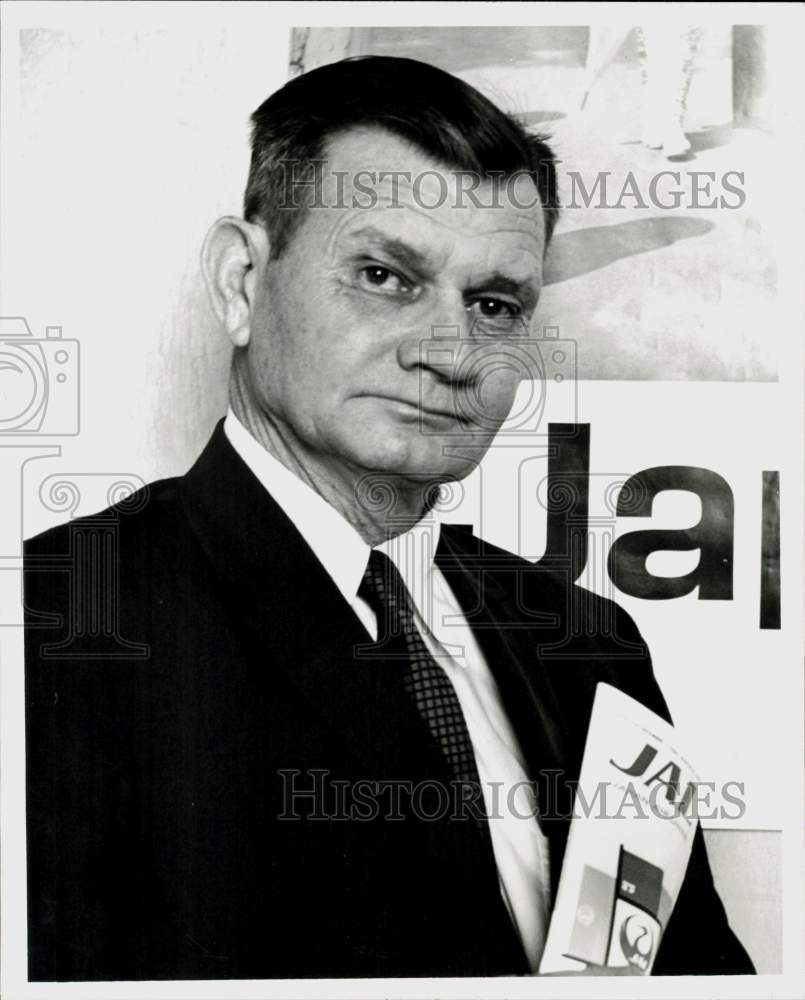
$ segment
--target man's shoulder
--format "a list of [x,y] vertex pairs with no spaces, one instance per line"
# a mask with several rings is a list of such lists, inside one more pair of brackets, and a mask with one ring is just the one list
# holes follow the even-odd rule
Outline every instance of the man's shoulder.
[[600,595],[575,581],[569,568],[543,561],[532,561],[479,537],[466,525],[447,526],[446,537],[455,565],[476,576],[488,601],[495,604],[495,594],[499,597],[497,605],[519,629],[530,628],[537,638],[541,654],[546,661],[594,660],[612,664],[650,661],[648,648],[632,616],[612,597]]
[[32,696],[58,679],[60,685],[70,684],[75,697],[101,698],[100,689],[109,687],[109,697],[115,697],[164,660],[176,628],[189,635],[197,626],[212,590],[205,556],[193,532],[180,486],[181,477],[155,481],[102,509],[53,527],[25,541],[22,589],[28,682]]
[[101,510],[62,522],[25,540],[23,544],[23,552],[27,563],[34,563],[38,557],[70,552],[77,536],[87,537],[111,530],[118,536],[145,536],[151,534],[151,529],[175,520],[180,516],[179,489],[182,477],[171,477],[152,482],[125,496]]
[[531,560],[482,538],[469,525],[451,524],[443,526],[456,562],[468,568],[476,567],[483,572],[484,577],[495,580],[508,590],[513,587],[527,591],[538,591],[543,603],[558,602],[565,606],[569,603],[583,603],[591,608],[609,609],[613,613],[627,614],[613,599],[596,593],[581,585],[572,578],[569,567],[566,571],[559,565],[538,560]]

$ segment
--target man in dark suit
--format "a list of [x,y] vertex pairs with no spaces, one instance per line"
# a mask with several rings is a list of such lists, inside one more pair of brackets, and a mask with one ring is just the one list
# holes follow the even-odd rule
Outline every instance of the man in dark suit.
[[[154,484],[122,504],[34,538],[26,551],[29,975],[32,980],[512,975],[537,971],[567,836],[570,782],[577,777],[596,684],[606,680],[666,716],[644,644],[627,614],[571,582],[475,538],[470,529],[440,524],[433,508],[438,485],[465,477],[485,453],[512,405],[522,373],[500,362],[537,307],[544,254],[557,214],[552,153],[464,83],[420,62],[369,58],[325,67],[289,83],[256,111],[245,217],[218,220],[205,243],[203,262],[214,308],[234,344],[229,411],[187,476]],[[690,868],[654,967],[657,973],[751,973],[752,965],[727,924],[698,832]],[[436,326],[461,331],[449,359],[423,351]]]

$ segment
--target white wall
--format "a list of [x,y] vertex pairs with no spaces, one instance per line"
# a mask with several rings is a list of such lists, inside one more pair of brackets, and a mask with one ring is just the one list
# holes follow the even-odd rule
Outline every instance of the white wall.
[[220,214],[239,212],[248,166],[248,115],[287,77],[287,32],[272,27],[269,7],[245,19],[234,6],[212,20],[190,5],[177,25],[176,9],[144,17],[127,16],[126,5],[85,9],[59,29],[32,26],[20,32],[20,115],[16,145],[17,159],[3,185],[4,315],[26,315],[35,336],[43,336],[46,324],[62,325],[64,337],[79,339],[82,353],[81,436],[70,442],[70,455],[80,464],[90,460],[96,469],[133,472],[147,479],[183,471],[200,448],[225,405],[228,341],[216,328],[206,303],[198,266],[199,248],[209,224]]
[[779,972],[782,967],[783,947],[781,902],[782,894],[782,867],[781,836],[778,832],[764,831],[733,831],[711,830],[705,832],[705,840],[715,883],[727,911],[733,929],[748,950],[759,974]]

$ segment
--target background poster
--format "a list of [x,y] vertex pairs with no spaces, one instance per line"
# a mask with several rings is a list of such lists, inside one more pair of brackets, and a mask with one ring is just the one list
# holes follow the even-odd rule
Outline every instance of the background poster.
[[[574,539],[580,581],[626,606],[649,643],[658,679],[703,780],[741,785],[739,809],[713,794],[714,815],[704,821],[713,868],[734,927],[763,974],[801,974],[802,796],[801,535],[802,477],[802,137],[801,10],[783,5],[732,5],[725,9],[677,5],[369,5],[139,4],[14,4],[2,11],[2,354],[28,381],[7,378],[0,396],[0,451],[4,488],[2,569],[3,971],[16,996],[34,996],[24,985],[21,638],[18,623],[20,541],[58,522],[99,509],[145,482],[186,471],[225,408],[229,348],[206,305],[198,264],[200,242],[215,216],[238,212],[248,164],[248,114],[291,74],[361,52],[406,55],[432,62],[472,83],[527,125],[550,135],[559,156],[563,214],[551,249],[535,335],[550,345],[551,372],[523,390],[508,427],[476,473],[444,498],[445,515],[534,560],[551,556],[551,530]],[[652,74],[683,102],[690,152],[673,160],[643,143]],[[589,429],[569,443],[549,435],[551,422]],[[674,60],[649,57],[658,32]],[[187,996],[236,995],[206,985]]]

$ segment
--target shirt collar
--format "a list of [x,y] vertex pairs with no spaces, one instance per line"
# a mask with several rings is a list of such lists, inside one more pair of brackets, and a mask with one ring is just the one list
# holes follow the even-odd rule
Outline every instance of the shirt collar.
[[[354,603],[369,557],[370,547],[353,527],[338,511],[265,449],[249,432],[229,407],[224,424],[224,431],[231,445],[292,522],[348,602]],[[376,547],[394,561],[410,592],[415,593],[422,589],[422,581],[431,568],[440,536],[440,521],[432,510],[410,530]]]

